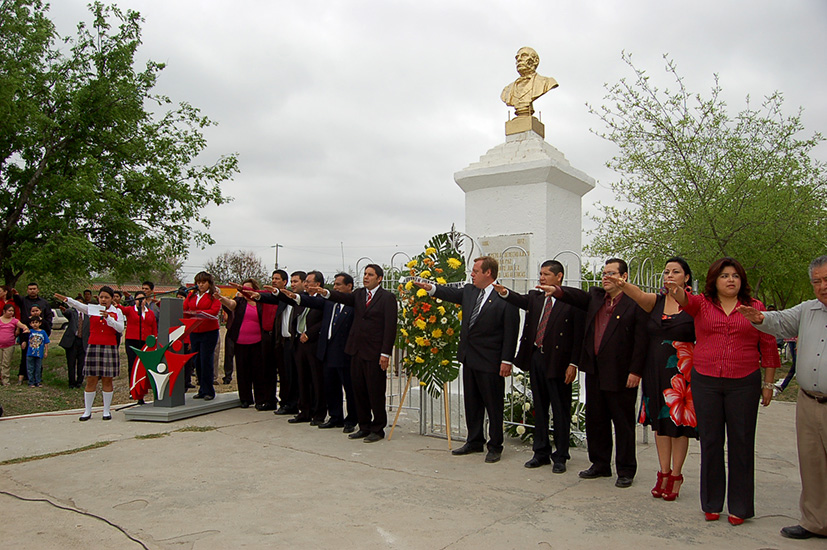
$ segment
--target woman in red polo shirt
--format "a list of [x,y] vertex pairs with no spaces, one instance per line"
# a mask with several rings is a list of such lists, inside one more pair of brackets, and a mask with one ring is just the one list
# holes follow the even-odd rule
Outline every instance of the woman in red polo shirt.
[[214,296],[216,289],[213,276],[203,271],[197,274],[194,279],[197,289],[189,293],[184,302],[183,306],[185,318],[196,318],[200,320],[190,334],[191,351],[197,354],[194,358],[199,380],[199,389],[194,399],[212,400],[216,396],[213,383],[214,355],[218,339],[219,327],[218,315],[222,303]]
[[86,304],[56,293],[55,298],[66,303],[89,316],[90,324],[89,341],[83,371],[86,381],[84,396],[85,410],[79,421],[88,421],[91,417],[93,404],[99,378],[101,382],[104,409],[102,420],[112,420],[110,408],[114,393],[113,379],[119,375],[119,359],[117,335],[124,331],[124,314],[112,304],[114,293],[112,287],[104,286],[99,290],[99,304]]
[[[726,494],[730,524],[737,525],[754,516],[754,447],[759,398],[765,407],[772,400],[775,369],[781,364],[774,337],[758,331],[736,309],[740,303],[764,311],[764,304],[752,298],[745,269],[733,258],[722,258],[713,263],[707,274],[704,294],[688,296],[680,283],[672,282],[666,283],[671,293],[686,312],[694,318],[696,339],[692,380],[694,401],[701,447],[701,466],[700,499],[707,521],[718,520]],[[724,445],[726,439],[728,474],[724,464]],[[763,384],[760,367],[764,368]]]
[[[117,306],[124,314],[126,322],[125,336],[126,352],[128,363],[129,380],[132,381],[132,372],[134,368],[137,356],[135,349],[140,350],[145,344],[147,337],[151,335],[157,337],[157,324],[155,314],[147,307],[145,291],[137,291],[134,296],[135,300],[134,306]],[[143,399],[138,399],[138,404],[143,404]]]

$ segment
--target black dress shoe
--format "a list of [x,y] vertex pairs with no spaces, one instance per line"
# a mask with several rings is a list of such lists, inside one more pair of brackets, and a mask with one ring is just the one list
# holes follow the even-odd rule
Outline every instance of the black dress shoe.
[[210,401],[214,399],[216,397],[213,395],[207,395],[203,397],[205,401]]
[[796,539],[823,538],[827,538],[827,535],[821,535],[810,531],[799,525],[789,526],[785,527],[780,530],[781,535],[787,538]]
[[310,422],[310,426],[318,426],[324,423],[324,420],[311,419]]
[[552,463],[548,457],[537,457],[535,456],[523,465],[527,468],[537,468]]
[[197,394],[193,396],[193,399],[204,399],[205,397],[206,396],[199,394]]
[[457,449],[452,450],[452,455],[465,455],[473,453],[481,453],[484,449],[481,447],[475,447],[467,443]]
[[[250,404],[249,402],[245,401],[241,401],[240,403],[240,407],[244,409],[245,409],[249,408]],[[258,405],[256,405],[256,408],[258,408]]]
[[621,488],[626,488],[631,487],[633,481],[633,477],[627,476],[618,476],[615,486]]
[[377,433],[371,433],[364,438],[364,442],[369,443],[380,441],[385,438],[383,436]]
[[79,421],[87,421],[91,419],[91,415],[87,416],[81,416],[79,419]]
[[317,425],[319,429],[324,429],[337,428],[341,428],[345,425],[342,423],[338,423],[334,421],[328,421]]
[[293,424],[298,423],[302,423],[309,422],[312,420],[309,418],[298,416],[293,417],[295,418],[288,419],[288,422]]
[[567,469],[565,462],[555,462],[553,465],[552,472],[558,474],[566,473]]
[[352,434],[356,429],[357,428],[353,425],[345,424],[343,427],[343,433]]
[[283,415],[298,414],[298,410],[290,408],[287,408],[282,406],[277,409],[274,413],[274,414],[279,415]]
[[490,450],[489,450],[486,455],[485,460],[486,463],[495,463],[500,461],[501,457],[501,452]]
[[349,439],[361,439],[365,438],[370,435],[370,432],[366,431],[364,431],[360,429],[354,433],[350,433],[348,436]]
[[228,385],[231,384],[231,379],[226,379],[226,378],[222,380],[222,382],[224,385]]
[[602,477],[612,477],[611,471],[602,471],[598,469],[593,465],[587,469],[579,472],[579,477],[585,479],[594,479]]
[[102,420],[107,421],[112,420],[112,416],[110,415],[103,415],[102,418]]
[[257,403],[255,406],[256,410],[261,411],[265,411],[274,410],[276,407],[272,404],[268,402],[266,402],[259,404]]

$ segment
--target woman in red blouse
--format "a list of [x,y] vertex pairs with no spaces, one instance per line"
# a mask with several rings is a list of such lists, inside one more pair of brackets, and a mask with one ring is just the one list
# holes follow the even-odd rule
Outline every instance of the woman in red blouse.
[[197,354],[194,358],[199,380],[199,389],[194,398],[199,399],[212,400],[215,396],[213,381],[213,365],[219,330],[218,314],[222,303],[214,296],[216,289],[213,276],[207,272],[201,271],[195,277],[196,291],[190,292],[183,304],[184,316],[199,319],[200,323],[196,325],[190,335],[191,351]]
[[[126,322],[125,336],[126,352],[128,363],[129,380],[132,381],[132,374],[137,356],[135,349],[140,350],[145,344],[147,337],[151,335],[157,337],[157,324],[155,314],[147,307],[145,293],[139,290],[135,295],[135,304],[130,306],[116,305],[124,314]],[[138,403],[143,405],[143,399],[139,399]]]
[[[668,288],[683,309],[694,318],[696,338],[692,378],[694,401],[701,446],[701,505],[708,521],[719,519],[726,494],[730,521],[735,526],[754,516],[754,446],[759,398],[765,407],[772,400],[775,369],[781,364],[773,336],[757,331],[736,309],[740,303],[764,311],[764,304],[751,297],[746,272],[739,262],[731,258],[722,258],[713,263],[708,272],[703,295],[687,295],[680,283],[667,283]],[[728,476],[724,464],[724,440],[727,444]],[[764,382],[761,381],[761,367],[764,367]]]

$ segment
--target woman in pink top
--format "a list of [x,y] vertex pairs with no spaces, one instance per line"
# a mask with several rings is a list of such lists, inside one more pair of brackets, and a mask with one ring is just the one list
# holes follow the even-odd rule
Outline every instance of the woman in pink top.
[[[252,300],[249,293],[243,295],[239,293],[233,300],[223,296],[218,289],[215,294],[225,308],[234,312],[232,324],[227,327],[228,336],[234,344],[234,355],[236,363],[239,394],[242,408],[247,408],[254,403],[263,404],[267,399],[266,383],[263,372],[262,333],[262,320],[263,304]],[[260,285],[253,279],[248,279],[242,282],[243,287],[258,291]]]
[[[696,339],[692,377],[694,401],[701,447],[701,505],[708,521],[719,519],[726,495],[730,524],[737,525],[754,516],[754,473],[755,435],[759,399],[765,407],[772,400],[774,373],[780,362],[774,337],[758,331],[736,309],[740,303],[764,311],[764,304],[752,298],[745,269],[733,258],[722,258],[713,263],[708,272],[703,295],[688,295],[680,284],[674,282],[666,283],[671,293],[686,312],[694,318]],[[727,446],[728,475],[724,463],[724,442]],[[761,367],[764,367],[764,383],[761,378]]]
[[15,305],[11,301],[2,306],[2,316],[0,316],[0,385],[8,386],[10,382],[10,364],[13,353],[16,340],[16,336],[19,331],[28,332],[28,328],[19,321],[15,316]]

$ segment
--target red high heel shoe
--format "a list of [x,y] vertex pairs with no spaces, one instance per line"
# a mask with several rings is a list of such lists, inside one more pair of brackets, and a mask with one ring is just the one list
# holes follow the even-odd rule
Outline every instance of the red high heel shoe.
[[712,513],[706,512],[705,515],[705,520],[708,521],[716,521],[720,518],[720,514],[718,513]]
[[677,491],[673,491],[674,486],[675,482],[680,481],[682,487],[683,479],[682,473],[681,475],[675,476],[670,475],[667,485],[664,489],[662,498],[666,501],[674,501],[679,496],[680,486]]
[[659,471],[657,473],[657,482],[655,487],[651,491],[651,493],[654,498],[662,498],[664,491],[663,484],[664,480],[665,480],[671,476],[671,471],[663,473]]
[[742,518],[736,517],[738,516],[728,515],[728,520],[731,525],[736,526],[743,524],[745,520]]

